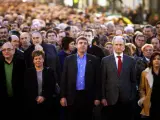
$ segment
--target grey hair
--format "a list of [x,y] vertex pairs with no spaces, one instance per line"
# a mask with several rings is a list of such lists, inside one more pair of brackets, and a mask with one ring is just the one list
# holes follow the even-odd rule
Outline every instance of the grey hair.
[[126,43],[126,41],[123,36],[114,36],[112,40],[112,44],[114,44],[114,41],[117,39],[122,39],[124,42],[124,46]]

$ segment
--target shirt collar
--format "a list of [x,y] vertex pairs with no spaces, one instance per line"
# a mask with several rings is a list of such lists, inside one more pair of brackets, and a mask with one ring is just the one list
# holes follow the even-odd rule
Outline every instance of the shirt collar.
[[[77,58],[80,58],[81,59],[79,55],[78,54],[77,52]],[[86,56],[86,52],[83,57],[81,58],[85,58]]]
[[147,61],[148,63],[150,60],[150,58],[149,60],[146,56],[145,58]]
[[123,52],[119,55],[115,52],[114,51],[114,55],[116,59],[118,55],[119,57],[120,55],[123,60]]

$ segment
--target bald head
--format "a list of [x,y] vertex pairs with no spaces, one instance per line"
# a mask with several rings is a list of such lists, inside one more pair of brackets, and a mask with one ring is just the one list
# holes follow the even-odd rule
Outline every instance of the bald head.
[[123,44],[124,42],[124,46],[126,42],[123,36],[115,36],[112,41],[112,45],[113,43],[114,45],[115,41],[122,41]]
[[31,36],[32,38],[32,42],[35,46],[37,44],[41,44],[42,42],[42,36],[40,32],[34,31],[36,32],[33,32]]
[[9,59],[13,58],[13,56],[15,52],[15,50],[13,46],[10,42],[7,42],[3,44],[2,49],[2,53],[5,59]]
[[28,32],[25,32],[21,33],[20,37],[20,41],[23,45],[23,42],[26,42],[24,41],[29,42],[30,42],[30,36]]
[[11,35],[11,44],[14,46],[12,47],[19,48],[20,42],[20,41],[19,37],[15,35]]

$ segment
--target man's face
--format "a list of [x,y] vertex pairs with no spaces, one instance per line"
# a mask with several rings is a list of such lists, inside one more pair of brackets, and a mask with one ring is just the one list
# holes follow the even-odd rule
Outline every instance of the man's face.
[[43,43],[42,42],[42,35],[41,37],[40,33],[33,33],[32,36],[32,42],[34,45],[39,44]]
[[57,39],[57,37],[55,33],[48,33],[47,38],[48,42],[51,43],[56,43]]
[[15,50],[10,42],[7,42],[3,44],[2,49],[2,53],[5,59],[9,59],[9,58],[13,57],[13,56],[15,52]]
[[158,39],[157,38],[153,38],[151,41],[152,46],[153,44],[154,50],[156,50],[160,48],[160,44]]
[[160,25],[159,23],[156,27],[156,31],[159,36],[160,36]]
[[66,38],[66,36],[65,32],[60,32],[58,35],[60,40],[62,40],[65,36]]
[[25,33],[22,33],[20,36],[20,43],[23,45],[28,45],[30,42],[30,38],[29,34]]
[[18,24],[17,23],[13,23],[12,25],[11,23],[11,30],[18,30]]
[[153,36],[153,33],[151,28],[144,28],[143,32],[147,39],[148,38],[149,38]]
[[24,23],[23,22],[23,16],[19,15],[17,18],[17,22],[20,24]]
[[80,39],[77,44],[76,47],[77,45],[77,51],[81,53],[83,53],[87,52],[88,42],[86,40],[82,40]]
[[115,33],[115,27],[108,27],[107,30],[108,35],[114,35]]
[[66,33],[65,32],[61,32],[58,34],[58,38],[57,41],[58,45],[61,45],[62,44],[62,40],[65,36],[66,38]]
[[3,40],[1,39],[6,40],[8,39],[8,32],[7,28],[4,28],[0,29],[0,39]]
[[85,36],[88,40],[88,43],[90,46],[94,37],[92,33],[93,32],[84,32],[84,38]]
[[11,38],[11,44],[12,44],[14,48],[19,48],[19,44],[20,46],[19,42],[20,42],[18,37],[16,35],[12,35]]
[[114,40],[113,45],[113,50],[116,52],[114,53],[121,54],[125,49],[124,40],[120,38],[118,38]]
[[143,51],[143,55],[147,58],[150,58],[153,53],[153,48],[149,46],[147,47],[145,47]]
[[146,42],[145,37],[138,37],[135,41],[136,44],[138,48],[141,48]]

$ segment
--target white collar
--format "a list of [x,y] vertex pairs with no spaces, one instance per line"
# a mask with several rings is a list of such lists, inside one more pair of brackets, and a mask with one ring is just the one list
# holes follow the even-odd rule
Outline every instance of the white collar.
[[150,58],[149,60],[146,56],[145,58],[147,61],[148,63],[150,60]]
[[122,60],[123,58],[123,52],[119,55],[114,51],[114,56],[116,59],[118,55],[119,57],[120,55]]

